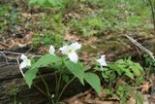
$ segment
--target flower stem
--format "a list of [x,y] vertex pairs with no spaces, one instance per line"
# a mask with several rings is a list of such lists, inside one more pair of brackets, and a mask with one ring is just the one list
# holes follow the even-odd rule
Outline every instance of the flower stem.
[[73,77],[68,83],[67,82],[65,86],[64,86],[57,99],[57,101],[59,101],[62,95],[66,89],[76,78],[77,77]]
[[45,80],[39,72],[39,74],[41,79],[45,87],[46,91],[47,94],[50,102],[52,102],[50,91],[48,85]]

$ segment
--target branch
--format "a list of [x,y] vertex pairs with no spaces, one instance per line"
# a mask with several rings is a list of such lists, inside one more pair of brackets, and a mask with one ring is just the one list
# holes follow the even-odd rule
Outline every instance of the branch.
[[131,42],[140,49],[147,54],[154,60],[155,60],[153,53],[149,50],[143,46],[138,42],[134,39],[128,35],[125,35],[130,41]]

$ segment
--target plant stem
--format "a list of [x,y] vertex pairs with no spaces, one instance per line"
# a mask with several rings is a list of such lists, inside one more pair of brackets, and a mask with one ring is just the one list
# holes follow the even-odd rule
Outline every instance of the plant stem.
[[14,104],[17,104],[16,94],[15,96],[14,94]]
[[56,84],[56,98],[59,94],[57,93],[59,93],[61,81],[62,73],[60,71],[60,74]]
[[39,74],[41,79],[45,87],[46,91],[47,94],[50,102],[52,102],[50,91],[48,85],[45,80],[39,72]]
[[42,89],[37,86],[38,85],[33,84],[36,89],[42,94],[47,97],[48,97],[48,96]]
[[154,27],[154,33],[155,31],[155,8],[152,1],[150,0],[148,0],[149,4],[151,8],[152,15],[152,19]]
[[57,101],[59,101],[62,95],[68,86],[74,81],[76,77],[73,77],[63,88],[59,95],[57,99]]

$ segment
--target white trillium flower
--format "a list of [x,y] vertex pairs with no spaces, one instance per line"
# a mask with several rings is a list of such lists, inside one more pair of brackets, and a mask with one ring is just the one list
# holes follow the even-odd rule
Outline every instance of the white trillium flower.
[[78,56],[76,52],[71,52],[68,54],[68,58],[71,59],[69,60],[75,63],[79,62],[78,61]]
[[100,65],[101,67],[106,66],[107,66],[105,55],[101,55],[101,58],[99,59],[97,59],[97,61]]
[[79,62],[78,61],[78,56],[76,52],[78,50],[81,48],[81,44],[78,43],[78,42],[74,42],[76,43],[72,43],[71,45],[66,45],[60,48],[61,53],[65,55],[67,55],[70,60],[71,61],[75,63]]
[[49,53],[52,55],[56,54],[55,53],[55,49],[53,45],[51,45],[49,49]]
[[70,49],[71,48],[67,45],[66,45],[62,47],[61,46],[60,50],[62,54],[67,55],[69,53]]
[[22,59],[22,61],[19,66],[20,69],[23,69],[31,66],[31,60],[27,58],[27,56],[23,54],[22,54],[20,58]]
[[81,44],[80,44],[77,42],[73,43],[70,45],[70,47],[71,49],[75,51],[81,48],[82,47]]

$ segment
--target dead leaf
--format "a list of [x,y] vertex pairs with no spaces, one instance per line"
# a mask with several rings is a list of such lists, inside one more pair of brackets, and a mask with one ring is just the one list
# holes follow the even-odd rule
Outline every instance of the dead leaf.
[[66,34],[64,38],[64,40],[71,41],[79,41],[80,39],[80,37],[76,35]]
[[141,90],[143,93],[147,93],[148,92],[150,87],[151,87],[151,84],[148,82],[144,82],[142,86],[141,84]]

